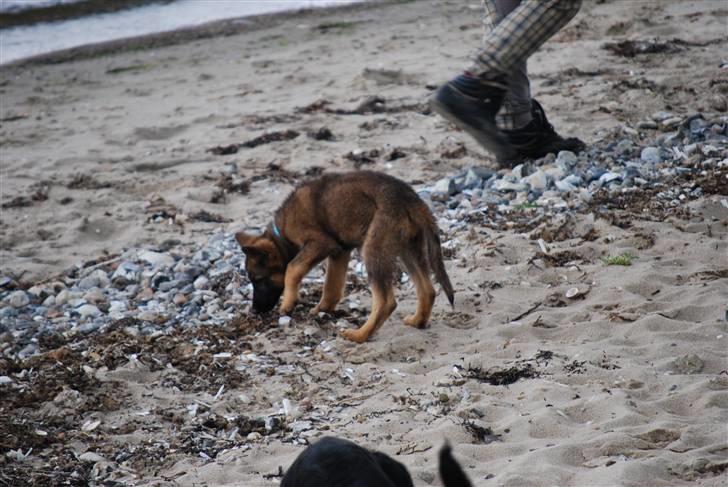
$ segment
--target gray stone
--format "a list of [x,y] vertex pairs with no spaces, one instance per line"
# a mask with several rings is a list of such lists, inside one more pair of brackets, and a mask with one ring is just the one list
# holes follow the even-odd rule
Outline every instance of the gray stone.
[[656,164],[662,161],[661,152],[659,148],[655,147],[646,147],[641,151],[641,155],[640,157],[642,161],[649,163]]
[[495,182],[493,187],[497,190],[503,192],[508,192],[512,191],[516,192],[525,191],[529,188],[525,183],[518,183],[507,181],[502,179]]
[[567,192],[571,191],[575,189],[575,186],[569,183],[564,180],[559,180],[561,181],[555,181],[554,184],[557,189],[562,192]]
[[433,195],[444,196],[451,196],[457,192],[457,187],[454,180],[451,178],[442,178],[436,183],[432,189]]
[[149,264],[154,268],[161,268],[163,267],[168,268],[174,266],[175,262],[174,258],[168,254],[147,250],[143,250],[138,252],[138,258],[143,261]]
[[78,332],[85,334],[91,333],[97,330],[101,327],[101,323],[97,321],[91,321],[81,325],[77,327]]
[[207,289],[209,286],[209,280],[204,276],[199,276],[194,282],[194,288],[200,290]]
[[110,282],[109,278],[104,271],[100,269],[96,269],[88,275],[83,278],[78,282],[77,287],[83,290],[87,290],[95,287],[98,288],[104,288],[109,286]]
[[91,288],[83,295],[83,299],[92,304],[104,303],[107,301],[107,297],[104,294],[99,288]]
[[545,174],[552,180],[560,180],[565,176],[566,172],[564,169],[558,166],[555,166],[544,169]]
[[117,285],[126,286],[137,282],[140,275],[141,269],[138,265],[128,261],[125,261],[120,264],[112,276],[112,282]]
[[100,455],[93,452],[85,452],[78,457],[78,459],[84,462],[93,463],[99,462],[101,461],[105,461],[105,458]]
[[572,165],[578,161],[577,156],[573,152],[569,151],[560,151],[557,156],[556,162],[561,164]]
[[538,170],[529,176],[525,177],[522,181],[529,185],[532,190],[537,191],[542,191],[546,189],[548,185],[548,179],[545,172],[539,168]]
[[102,314],[100,310],[95,305],[89,304],[84,304],[77,308],[76,310],[83,319],[86,319],[100,316]]
[[574,186],[579,186],[583,184],[583,180],[580,176],[573,174],[570,175],[563,179],[563,181]]
[[642,121],[638,122],[637,127],[640,129],[646,129],[653,130],[658,128],[658,126],[656,122],[647,120],[646,121]]
[[30,303],[30,299],[26,292],[21,290],[18,290],[11,293],[6,299],[7,303],[14,308],[21,308],[26,306]]
[[608,184],[616,180],[621,180],[622,176],[620,174],[613,172],[610,171],[603,174],[599,179],[599,183],[603,186]]

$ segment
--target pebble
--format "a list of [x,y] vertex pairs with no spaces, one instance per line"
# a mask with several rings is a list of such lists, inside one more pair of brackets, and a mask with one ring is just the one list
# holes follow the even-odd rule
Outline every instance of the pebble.
[[645,147],[641,152],[640,156],[641,160],[648,163],[657,164],[662,161],[661,152],[659,148],[655,147]]
[[557,163],[571,165],[575,164],[578,160],[576,154],[570,151],[560,151],[557,156],[556,161]]
[[14,308],[22,308],[26,306],[30,303],[30,299],[25,291],[19,290],[11,293],[6,299],[7,303]]
[[171,255],[163,253],[147,250],[143,250],[138,252],[138,258],[143,261],[149,264],[154,268],[168,268],[172,267],[175,263],[174,259]]
[[287,326],[291,323],[292,319],[290,316],[281,316],[278,321],[278,325],[281,326]]
[[204,290],[208,288],[209,286],[209,280],[204,276],[200,276],[195,280],[193,284],[194,288],[200,290]]
[[91,288],[83,295],[83,299],[89,303],[94,304],[104,303],[107,302],[107,298],[102,291],[98,288]]
[[100,316],[102,314],[100,310],[95,305],[89,304],[85,304],[81,306],[76,310],[82,319],[92,318]]
[[131,262],[125,261],[120,264],[115,271],[111,279],[114,284],[124,286],[137,282],[141,272],[141,267]]
[[539,169],[529,176],[525,177],[522,182],[529,185],[532,190],[538,191],[542,191],[546,189],[548,185],[548,178],[546,174],[543,170]]
[[100,455],[93,452],[86,452],[80,455],[79,455],[78,459],[84,462],[95,463],[103,461],[107,460],[106,459]]
[[173,303],[178,306],[181,306],[187,303],[188,301],[187,297],[184,294],[178,293],[174,295],[173,299]]

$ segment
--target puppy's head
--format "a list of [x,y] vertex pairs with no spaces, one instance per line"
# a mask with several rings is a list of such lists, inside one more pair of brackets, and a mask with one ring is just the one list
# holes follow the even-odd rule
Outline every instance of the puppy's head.
[[246,257],[246,271],[254,289],[253,294],[253,309],[257,312],[267,312],[274,308],[284,288],[284,278],[287,264],[271,237],[265,233],[257,236],[238,232],[235,237]]

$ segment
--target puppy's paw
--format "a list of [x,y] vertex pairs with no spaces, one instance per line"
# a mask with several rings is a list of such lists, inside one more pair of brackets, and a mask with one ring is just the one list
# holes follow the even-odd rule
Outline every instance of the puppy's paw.
[[286,305],[282,304],[279,308],[279,313],[282,315],[286,316],[290,315],[292,310],[293,310],[294,305]]
[[310,312],[310,316],[315,316],[322,312],[327,313],[331,313],[334,311],[334,307],[323,305],[320,302],[318,305],[313,308]]
[[426,320],[422,319],[416,315],[408,315],[403,320],[406,325],[414,327],[420,329],[425,328],[427,324]]
[[340,331],[340,335],[348,340],[358,343],[362,343],[366,341],[368,337],[363,333],[359,332],[361,330],[345,329]]

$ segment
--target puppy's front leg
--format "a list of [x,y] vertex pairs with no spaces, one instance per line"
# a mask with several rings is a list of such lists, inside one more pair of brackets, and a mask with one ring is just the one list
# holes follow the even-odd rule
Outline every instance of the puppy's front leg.
[[282,302],[280,308],[280,313],[286,315],[290,313],[294,307],[298,297],[298,292],[299,286],[303,278],[312,268],[323,260],[330,253],[330,248],[316,243],[310,243],[305,245],[291,262],[287,265],[284,281],[284,289]]

